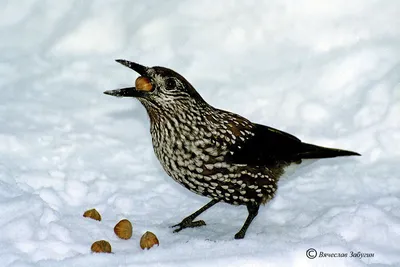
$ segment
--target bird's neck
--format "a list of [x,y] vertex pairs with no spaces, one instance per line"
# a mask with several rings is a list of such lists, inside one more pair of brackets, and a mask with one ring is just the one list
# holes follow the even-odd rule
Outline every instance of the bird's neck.
[[211,114],[215,112],[215,108],[210,105],[204,101],[199,102],[194,102],[184,101],[176,101],[168,103],[157,104],[146,101],[141,101],[147,112],[149,116],[150,120],[151,129],[153,132],[153,129],[159,127],[163,128],[171,125],[175,128],[179,128],[184,127],[185,124],[188,127],[196,127],[197,124],[205,123],[207,114]]

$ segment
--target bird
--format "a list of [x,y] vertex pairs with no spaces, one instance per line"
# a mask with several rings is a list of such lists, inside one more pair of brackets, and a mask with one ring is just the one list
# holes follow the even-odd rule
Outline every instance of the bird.
[[119,97],[135,97],[146,109],[150,122],[150,130],[154,152],[166,173],[174,180],[192,192],[212,199],[208,203],[172,227],[178,232],[184,229],[207,225],[203,220],[195,220],[199,215],[219,202],[235,205],[243,205],[247,207],[248,215],[241,229],[234,235],[234,239],[243,239],[251,223],[258,213],[260,206],[267,203],[274,198],[280,178],[284,176],[288,169],[299,166],[306,161],[343,156],[361,156],[356,152],[340,149],[323,147],[303,142],[295,136],[280,130],[253,122],[237,114],[214,107],[207,103],[192,85],[183,76],[171,69],[159,66],[149,67],[118,58],[117,62],[133,70],[139,74],[134,86],[105,91],[104,94]]

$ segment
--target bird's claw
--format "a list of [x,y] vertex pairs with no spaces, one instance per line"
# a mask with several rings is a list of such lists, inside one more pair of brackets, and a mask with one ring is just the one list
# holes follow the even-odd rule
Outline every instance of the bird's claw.
[[205,221],[201,220],[195,221],[184,219],[181,223],[171,226],[173,228],[178,227],[180,227],[176,229],[172,232],[176,233],[186,228],[193,228],[202,226],[206,225]]
[[237,239],[243,239],[245,235],[245,232],[239,231],[239,232],[235,234],[234,238]]

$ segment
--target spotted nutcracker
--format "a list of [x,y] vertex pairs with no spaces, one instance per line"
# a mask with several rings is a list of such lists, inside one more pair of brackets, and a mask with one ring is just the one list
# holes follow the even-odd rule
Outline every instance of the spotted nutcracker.
[[178,227],[174,232],[190,227],[198,227],[206,224],[203,220],[193,221],[197,216],[220,201],[235,205],[246,205],[249,214],[243,226],[235,235],[236,239],[244,238],[247,230],[253,219],[257,216],[260,205],[266,203],[273,198],[277,189],[277,183],[288,168],[298,165],[305,159],[315,159],[342,156],[361,155],[355,152],[318,146],[305,143],[294,136],[273,128],[254,123],[234,113],[215,108],[208,104],[185,78],[173,70],[163,67],[146,67],[136,63],[125,60],[115,60],[142,75],[136,79],[135,86],[121,89],[105,91],[105,94],[121,97],[136,97],[146,109],[150,119],[150,129],[154,151],[165,171],[177,182],[193,192],[212,199],[208,204],[184,219],[178,224],[172,227]]

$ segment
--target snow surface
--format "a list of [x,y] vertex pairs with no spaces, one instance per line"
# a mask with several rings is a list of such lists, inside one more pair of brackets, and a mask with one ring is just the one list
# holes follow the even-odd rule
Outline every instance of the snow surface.
[[[201,1],[156,0],[140,1],[77,1],[1,0],[0,8],[0,266],[340,266],[400,266],[400,2],[396,0],[339,0]],[[255,121],[287,131],[308,142],[362,152],[362,157],[321,160],[283,182],[275,199],[262,208],[244,240],[234,240],[233,236],[247,217],[246,208],[219,204],[201,216],[209,225],[173,234],[169,227],[204,205],[208,199],[192,194],[172,181],[162,170],[152,151],[147,114],[138,101],[104,96],[102,91],[131,85],[137,75],[113,61],[117,58],[123,58],[151,66],[158,65],[169,67],[183,74],[212,105],[236,112]],[[328,253],[351,252],[375,253],[373,258],[307,258],[305,252],[309,248]],[[113,227],[122,217],[133,221],[134,233],[130,240],[120,240],[113,233]],[[146,252],[139,248],[139,238],[147,230],[155,232],[161,245]],[[90,245],[98,239],[110,240],[114,254],[91,254]],[[91,208],[98,209],[104,220],[99,222],[82,217],[83,212]]]

